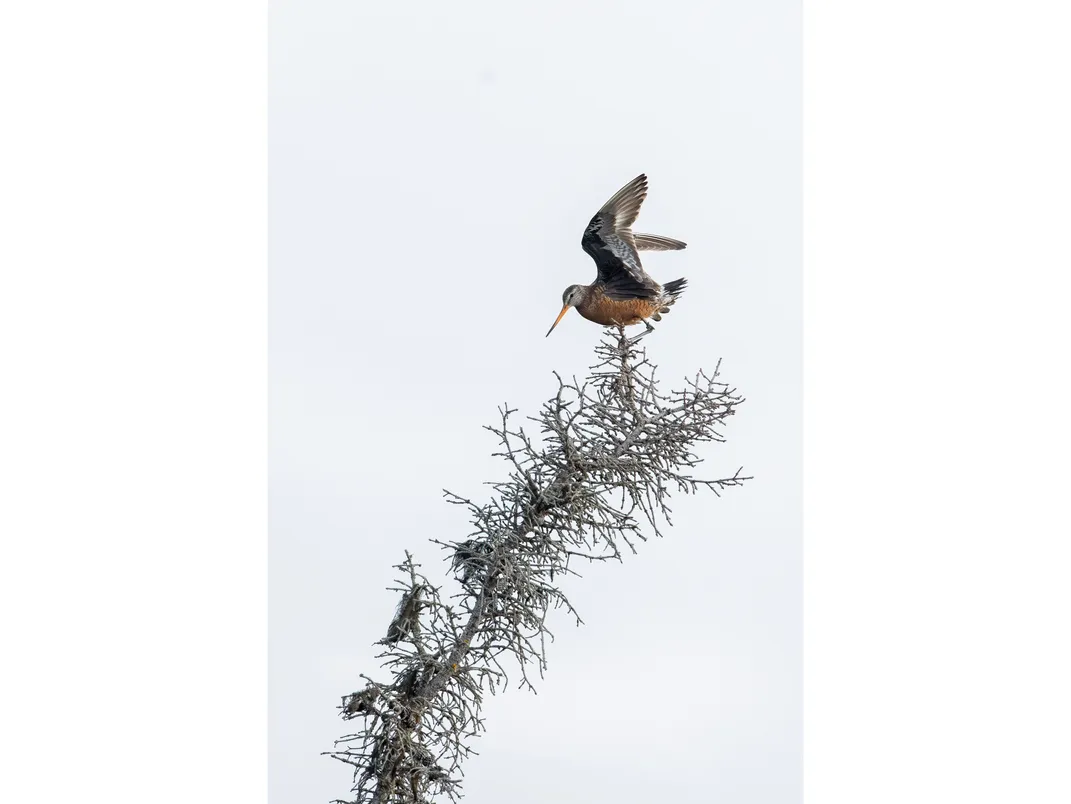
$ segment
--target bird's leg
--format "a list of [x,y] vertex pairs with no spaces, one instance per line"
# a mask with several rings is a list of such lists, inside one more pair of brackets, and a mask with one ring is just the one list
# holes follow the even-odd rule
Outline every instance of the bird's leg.
[[654,331],[656,329],[645,319],[642,320],[646,328],[644,332],[634,337],[629,340],[630,345],[636,343],[648,334]]

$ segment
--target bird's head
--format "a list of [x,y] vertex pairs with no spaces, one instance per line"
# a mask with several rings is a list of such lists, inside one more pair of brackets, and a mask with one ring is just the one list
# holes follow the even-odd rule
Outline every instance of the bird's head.
[[573,284],[567,287],[562,295],[563,306],[557,318],[545,337],[548,337],[566,313],[570,307],[575,307],[582,299],[586,290],[585,286]]

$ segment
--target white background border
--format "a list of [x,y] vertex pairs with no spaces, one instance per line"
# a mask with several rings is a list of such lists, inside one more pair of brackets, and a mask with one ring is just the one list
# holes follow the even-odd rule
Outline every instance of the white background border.
[[266,800],[266,10],[261,2],[104,2],[12,3],[0,13],[0,159],[0,275],[0,516],[0,614],[2,626],[1,801],[213,802]]
[[1070,12],[1066,3],[866,2],[805,3],[805,363],[805,795],[808,802],[1071,802],[1071,661],[1069,571],[1068,373],[1071,248]]
[[[0,132],[0,600],[3,638],[0,800],[265,801],[266,255],[266,10],[257,3],[67,3],[9,5],[0,19],[0,68],[4,122]],[[1068,11],[1064,3],[971,4],[942,1],[872,4],[822,1],[805,4],[805,788],[810,802],[1071,801],[1069,525],[1068,324],[1071,204]]]

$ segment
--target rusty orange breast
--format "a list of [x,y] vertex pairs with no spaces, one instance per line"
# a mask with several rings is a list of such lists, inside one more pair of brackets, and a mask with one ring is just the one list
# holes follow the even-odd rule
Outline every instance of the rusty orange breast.
[[643,299],[616,300],[607,298],[598,288],[575,307],[580,315],[589,320],[604,326],[636,324],[651,316],[658,309],[653,302]]

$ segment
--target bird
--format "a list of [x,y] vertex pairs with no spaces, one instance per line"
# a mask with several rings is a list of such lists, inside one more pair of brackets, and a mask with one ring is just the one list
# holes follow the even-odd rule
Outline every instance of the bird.
[[549,336],[570,308],[576,308],[581,317],[605,326],[615,325],[622,327],[642,322],[647,328],[641,337],[654,329],[647,319],[658,321],[679,298],[688,282],[683,277],[661,285],[649,276],[642,267],[638,252],[642,250],[655,251],[679,250],[686,248],[686,243],[672,238],[656,235],[633,233],[631,227],[647,194],[648,182],[646,174],[640,174],[614,194],[593,217],[584,232],[581,243],[583,250],[596,262],[597,278],[591,285],[570,284],[562,294],[562,310],[545,337]]

